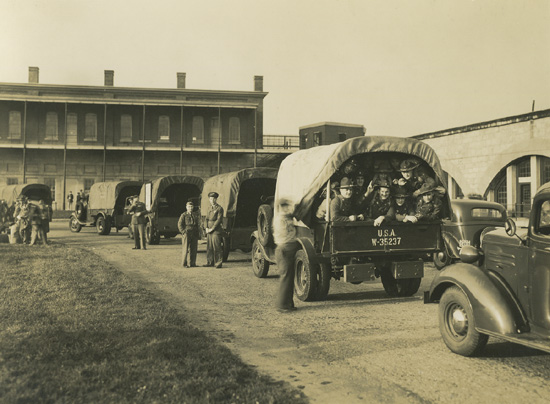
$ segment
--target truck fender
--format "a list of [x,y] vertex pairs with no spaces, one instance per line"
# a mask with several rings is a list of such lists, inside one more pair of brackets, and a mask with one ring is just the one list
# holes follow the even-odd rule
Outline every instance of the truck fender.
[[[261,243],[257,243],[261,251],[264,258],[272,264],[276,264],[274,249],[273,247],[264,247]],[[250,237],[251,246],[256,238],[257,240],[258,238],[258,231],[256,230],[254,231],[253,231]]]
[[309,261],[311,265],[314,265],[319,266],[320,263],[317,257],[315,250],[311,241],[311,239],[302,237],[301,236],[298,240],[298,241],[302,248],[306,253]]
[[459,258],[459,243],[455,236],[448,232],[444,231],[442,233],[442,237],[444,241],[447,252],[448,255],[453,258]]
[[515,334],[519,331],[515,319],[514,311],[503,293],[497,287],[487,274],[478,267],[470,264],[460,263],[449,266],[437,274],[433,280],[427,297],[426,302],[438,302],[446,289],[452,286],[458,286],[467,296],[474,314],[476,325],[476,329],[481,332],[487,331],[499,334]]

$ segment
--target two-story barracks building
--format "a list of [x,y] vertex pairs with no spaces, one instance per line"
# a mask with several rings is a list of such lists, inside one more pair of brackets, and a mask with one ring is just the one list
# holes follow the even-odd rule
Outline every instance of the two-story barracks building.
[[40,84],[38,67],[29,67],[29,83],[0,83],[0,185],[6,184],[40,182],[50,186],[55,197],[54,209],[64,209],[68,191],[88,190],[94,182],[110,180],[134,180],[145,181],[168,175],[193,175],[205,178],[215,174],[255,166],[263,145],[263,100],[267,93],[263,91],[263,76],[254,76],[254,91],[218,91],[185,89],[185,73],[177,73],[177,87],[173,89],[127,88],[114,86],[114,72],[106,69],[104,86],[56,85]]

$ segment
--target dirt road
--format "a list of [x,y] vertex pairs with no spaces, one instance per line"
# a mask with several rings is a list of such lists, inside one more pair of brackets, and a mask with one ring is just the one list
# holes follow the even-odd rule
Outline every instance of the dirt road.
[[[421,296],[436,272],[429,266],[419,292],[412,298],[387,298],[380,283],[353,285],[333,281],[327,302],[297,303],[298,311],[288,314],[280,314],[273,309],[273,299],[278,283],[276,267],[272,267],[268,279],[257,279],[252,273],[248,254],[233,252],[224,268],[181,268],[180,263],[180,239],[162,240],[159,246],[152,246],[146,251],[132,250],[133,243],[124,232],[99,237],[92,228],[85,228],[79,234],[69,233],[67,221],[52,222],[51,241],[88,247],[126,273],[142,280],[176,307],[180,308],[195,326],[212,334],[249,363],[275,378],[286,381],[303,390],[312,402],[325,403],[515,403],[519,402],[546,403],[550,396],[550,355],[491,338],[483,357],[471,359],[452,354],[445,346],[440,336],[437,321],[437,305],[424,305]],[[198,265],[205,264],[204,245],[199,245]]]

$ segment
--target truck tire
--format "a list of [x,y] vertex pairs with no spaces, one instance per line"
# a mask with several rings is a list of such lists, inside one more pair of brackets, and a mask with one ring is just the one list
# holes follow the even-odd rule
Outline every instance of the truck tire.
[[152,225],[150,221],[146,223],[146,226],[145,231],[147,244],[152,245],[158,245],[160,242],[160,235],[157,229]]
[[273,210],[271,206],[266,204],[264,204],[259,207],[257,216],[258,238],[260,243],[265,247],[269,245],[272,241],[272,228],[273,214]]
[[330,287],[331,275],[332,269],[330,263],[324,263],[319,265],[319,269],[317,279],[317,283],[318,285],[315,300],[319,301],[323,301],[327,298],[329,291]]
[[80,232],[82,228],[82,226],[74,216],[71,216],[69,222],[69,227],[71,232]]
[[110,219],[105,217],[101,215],[97,217],[96,222],[96,229],[98,234],[101,235],[108,235],[110,232],[111,228]]
[[252,247],[252,266],[254,275],[259,278],[265,278],[268,273],[270,264],[264,257],[258,240],[255,238]]
[[391,297],[409,297],[414,295],[418,290],[420,286],[421,282],[421,278],[415,278],[395,279],[389,270],[390,269],[385,268],[381,274],[381,278],[383,286],[387,294]]
[[230,251],[230,238],[228,237],[222,237],[222,249],[223,253],[222,260],[223,262],[227,262]]
[[439,324],[440,332],[445,343],[451,351],[464,356],[474,356],[482,351],[488,340],[488,336],[480,333],[475,329],[475,318],[469,301],[466,295],[456,286],[452,286],[446,290],[440,300],[439,307]]
[[297,250],[295,257],[294,265],[295,273],[295,294],[298,299],[302,301],[314,301],[319,294],[318,290],[318,274],[320,271],[319,265],[312,265],[309,260],[307,253],[303,250]]

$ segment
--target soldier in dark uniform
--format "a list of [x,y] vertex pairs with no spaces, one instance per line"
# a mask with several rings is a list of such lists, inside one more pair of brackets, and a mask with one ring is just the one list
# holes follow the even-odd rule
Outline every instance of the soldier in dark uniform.
[[128,212],[132,216],[131,221],[131,225],[133,229],[134,239],[135,245],[133,249],[140,249],[146,250],[145,226],[146,220],[146,208],[144,203],[139,201],[139,197],[134,195],[132,205],[129,207]]
[[401,222],[410,222],[414,223],[418,221],[415,216],[415,208],[411,198],[404,186],[398,186],[393,192],[393,205],[391,211],[394,220]]
[[399,170],[401,174],[401,177],[393,180],[393,184],[405,188],[409,196],[412,196],[415,191],[420,188],[421,184],[419,180],[414,174],[414,170],[419,166],[419,162],[415,159],[406,159],[401,162]]
[[217,268],[221,268],[223,259],[222,238],[222,222],[224,211],[222,207],[216,203],[219,196],[218,192],[210,192],[208,195],[211,207],[206,214],[206,223],[205,228],[207,236],[207,263],[203,266],[214,266]]
[[196,262],[197,250],[199,235],[199,226],[200,220],[197,214],[193,212],[194,205],[190,200],[186,205],[186,211],[180,217],[178,221],[178,228],[182,236],[182,266],[189,267],[196,267]]
[[436,189],[434,180],[423,183],[425,184],[416,192],[421,196],[417,203],[417,206],[415,216],[419,221],[424,221],[439,220],[441,212],[442,204],[441,200],[435,194]]
[[335,221],[356,221],[357,219],[355,202],[353,198],[352,199],[354,186],[351,180],[347,177],[343,177],[338,188],[339,192],[332,200],[330,204],[330,220]]
[[380,226],[383,221],[387,221],[392,219],[392,216],[390,210],[392,206],[392,201],[390,197],[390,191],[391,183],[385,178],[381,178],[378,182],[374,184],[375,192],[374,196],[370,204],[370,216],[374,221],[374,226]]

